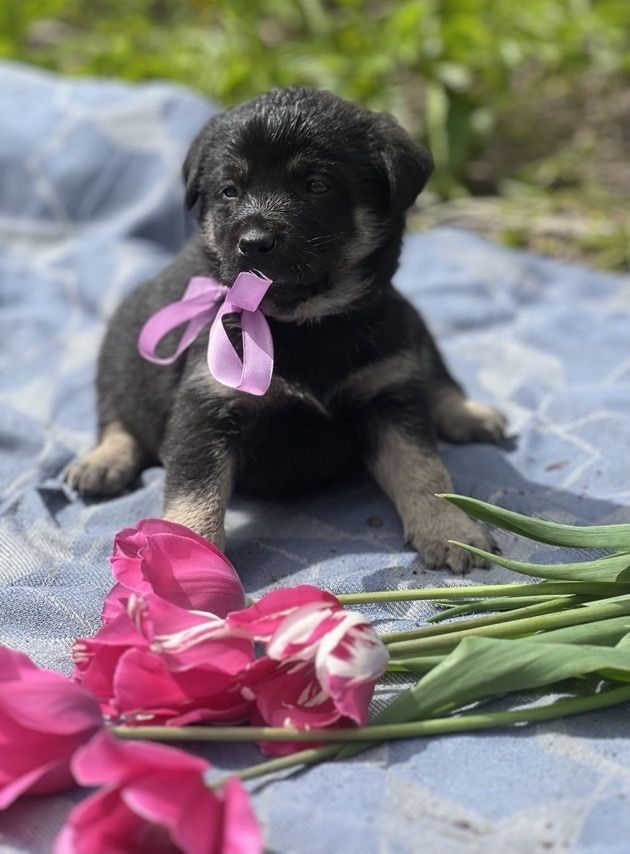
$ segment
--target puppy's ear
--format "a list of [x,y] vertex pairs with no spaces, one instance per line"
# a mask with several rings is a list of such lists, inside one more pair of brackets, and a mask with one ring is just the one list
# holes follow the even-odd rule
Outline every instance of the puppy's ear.
[[381,141],[379,147],[379,155],[384,166],[389,184],[392,209],[399,213],[404,213],[413,203],[424,187],[433,170],[433,159],[428,151],[417,145],[393,117],[382,112],[378,117]]
[[185,204],[187,209],[191,209],[198,199],[201,191],[201,182],[204,163],[213,147],[213,140],[222,117],[223,113],[217,113],[200,130],[192,142],[183,164],[182,172],[185,188]]
[[190,210],[194,205],[198,199],[200,190],[199,185],[201,166],[201,156],[203,145],[205,138],[205,128],[197,134],[190,147],[183,164],[182,172],[185,189],[185,207]]

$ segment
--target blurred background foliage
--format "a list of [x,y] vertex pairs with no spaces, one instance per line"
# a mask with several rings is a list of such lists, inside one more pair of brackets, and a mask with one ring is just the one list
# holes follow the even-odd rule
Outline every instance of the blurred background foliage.
[[588,261],[609,269],[630,269],[630,0],[239,0],[2,0],[0,7],[0,55],[41,65],[64,73],[116,76],[130,80],[168,79],[193,87],[227,107],[274,86],[295,83],[324,87],[371,108],[393,112],[409,131],[433,150],[437,171],[413,216],[412,224],[454,223],[485,232],[510,244]]

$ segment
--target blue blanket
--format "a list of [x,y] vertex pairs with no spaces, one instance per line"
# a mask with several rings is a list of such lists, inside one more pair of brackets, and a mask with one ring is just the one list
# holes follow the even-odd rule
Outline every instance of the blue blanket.
[[[110,501],[85,503],[67,491],[60,476],[67,463],[90,447],[94,437],[94,363],[104,324],[123,294],[163,266],[182,243],[185,230],[179,172],[187,144],[213,108],[185,90],[165,85],[65,80],[16,65],[0,66],[0,599],[0,641],[26,651],[39,663],[68,673],[71,639],[97,629],[100,604],[111,583],[107,558],[115,531],[161,510],[162,470],[146,470],[137,490]],[[508,414],[515,439],[512,448],[443,446],[443,456],[459,491],[557,520],[587,524],[630,520],[630,280],[503,249],[464,231],[438,230],[408,237],[397,283],[423,310],[455,372],[475,397],[497,404]],[[270,849],[305,854],[345,852],[629,851],[630,743],[627,707],[526,729],[386,744],[345,763],[321,766],[255,789],[254,799]],[[446,572],[428,572],[415,554],[403,547],[400,525],[391,506],[367,478],[360,477],[322,495],[292,504],[233,501],[228,514],[228,551],[251,593],[307,580],[336,591],[449,583]],[[6,851],[45,852],[76,796],[69,795],[17,803],[0,820]],[[431,611],[417,603],[368,611],[380,626],[405,628]],[[208,753],[218,767],[233,768],[258,760],[255,747],[221,747]],[[553,551],[506,534],[499,539],[505,554],[544,561]],[[504,570],[475,571],[473,581],[506,579]]]

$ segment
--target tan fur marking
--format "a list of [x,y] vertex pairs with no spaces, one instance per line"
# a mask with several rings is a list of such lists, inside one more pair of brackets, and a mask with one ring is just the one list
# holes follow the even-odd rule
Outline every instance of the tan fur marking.
[[215,230],[214,221],[211,215],[207,215],[203,220],[201,227],[202,232],[208,246],[212,248],[215,246]]
[[66,474],[66,480],[71,486],[82,494],[99,495],[114,495],[122,491],[136,476],[141,466],[143,454],[139,444],[120,422],[116,421],[104,427],[98,443],[85,457],[71,465]]
[[436,497],[435,493],[452,491],[451,479],[436,453],[423,449],[405,432],[391,425],[382,428],[377,438],[377,451],[373,458],[366,461],[369,469],[377,482],[394,504],[402,521],[406,541],[420,552],[426,565],[432,567],[449,566],[454,573],[461,574],[473,563],[480,565],[482,561],[472,558],[464,551],[449,544],[449,540],[469,543],[483,549],[492,550],[494,543],[486,532],[461,511]]
[[353,214],[354,236],[347,247],[344,254],[344,261],[349,266],[354,266],[360,261],[369,256],[379,246],[383,238],[383,228],[371,212],[365,208],[357,208]]
[[415,353],[411,351],[404,351],[389,356],[364,366],[340,382],[331,393],[331,397],[341,395],[354,401],[361,402],[366,402],[386,389],[409,381],[419,374],[419,366],[418,359]]
[[233,458],[228,458],[224,467],[211,486],[202,494],[197,493],[173,496],[166,500],[163,516],[165,520],[179,523],[188,527],[205,537],[222,550],[225,545],[225,537],[224,524],[227,505],[233,491],[235,467]]
[[378,438],[376,455],[369,467],[374,478],[385,493],[392,501],[401,517],[407,538],[412,534],[421,518],[426,512],[426,505],[436,501],[434,494],[451,491],[452,485],[450,478],[439,458],[433,453],[424,453],[413,440],[402,431],[392,426],[381,428]]
[[104,427],[98,444],[88,456],[95,461],[104,463],[113,459],[122,462],[130,462],[136,459],[138,452],[138,445],[135,439],[120,422],[116,421]]
[[314,322],[324,317],[340,313],[364,296],[371,286],[371,280],[359,278],[355,269],[358,263],[372,253],[382,241],[383,229],[371,213],[366,208],[358,208],[353,215],[353,236],[344,248],[344,253],[334,278],[333,287],[325,294],[317,295],[305,300],[293,310],[282,314],[282,320],[299,323]]
[[363,297],[370,287],[370,281],[361,279],[354,275],[350,274],[337,278],[332,289],[325,294],[317,295],[305,300],[294,309],[275,316],[285,321],[299,323],[305,323],[314,322],[324,317],[339,313]]

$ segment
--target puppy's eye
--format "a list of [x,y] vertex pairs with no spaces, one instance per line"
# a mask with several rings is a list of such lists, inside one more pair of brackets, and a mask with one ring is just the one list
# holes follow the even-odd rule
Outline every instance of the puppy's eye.
[[312,179],[308,181],[307,188],[310,193],[317,194],[323,194],[327,192],[329,188],[328,185],[319,179]]
[[232,199],[238,197],[238,188],[233,184],[229,184],[221,189],[220,194],[222,197]]

